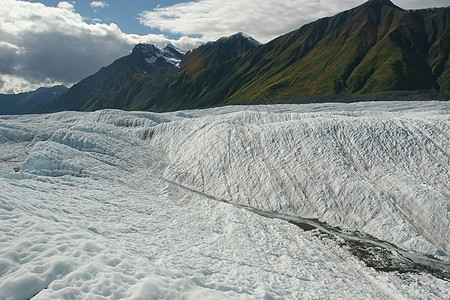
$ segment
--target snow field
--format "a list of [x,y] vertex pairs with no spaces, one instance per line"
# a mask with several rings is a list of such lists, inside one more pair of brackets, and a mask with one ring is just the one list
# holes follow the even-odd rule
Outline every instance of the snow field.
[[[235,203],[322,219],[352,229],[383,236],[379,225],[391,232],[385,236],[401,246],[418,251],[448,250],[438,245],[448,243],[448,216],[441,211],[448,206],[448,189],[443,181],[448,174],[448,157],[437,153],[436,147],[448,152],[448,104],[395,103],[391,104],[340,106],[331,106],[288,106],[260,108],[236,107],[179,113],[159,114],[107,110],[91,113],[70,113],[0,118],[0,237],[0,299],[39,299],[62,298],[109,299],[311,299],[328,298],[375,299],[449,298],[450,283],[427,274],[380,273],[366,267],[336,242],[314,231],[307,232],[285,221],[261,217],[244,209],[210,199],[207,194]],[[397,144],[385,152],[379,144],[389,134],[378,131],[383,126],[398,128],[387,121],[401,118],[419,127],[431,141],[425,150],[414,143],[422,137],[414,130],[410,144],[412,164],[402,162],[404,140],[401,134],[387,141]],[[378,151],[396,162],[390,167],[382,158],[351,154],[354,160],[349,164],[348,141],[363,145],[362,138],[367,142],[356,151]],[[343,191],[332,198],[332,187]],[[405,211],[414,205],[422,205],[420,210]],[[387,168],[393,174],[378,178]],[[366,138],[371,134],[380,134],[379,138]],[[376,116],[385,117],[386,121],[377,121]]]

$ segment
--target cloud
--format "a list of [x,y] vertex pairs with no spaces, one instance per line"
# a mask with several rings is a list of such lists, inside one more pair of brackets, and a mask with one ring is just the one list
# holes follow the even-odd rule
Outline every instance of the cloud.
[[92,1],[90,4],[91,7],[96,8],[103,8],[107,6],[109,6],[109,4],[103,1]]
[[2,0],[2,8],[0,12],[0,84],[0,93],[19,92],[34,89],[38,87],[59,84],[70,85],[96,72],[102,67],[111,63],[116,59],[130,53],[133,46],[138,43],[152,43],[162,46],[170,43],[185,50],[198,46],[203,41],[197,38],[184,37],[177,40],[172,40],[162,35],[151,34],[143,36],[123,33],[115,23],[105,24],[101,23],[87,24],[82,16],[72,10],[66,3],[60,2],[58,7],[47,7],[40,3],[32,3],[24,1]]
[[[182,3],[167,7],[158,7],[151,11],[145,11],[140,16],[140,22],[144,25],[167,32],[190,35],[197,34],[208,40],[212,40],[241,31],[246,33],[262,42],[266,42],[278,36],[299,28],[303,25],[323,17],[334,15],[344,10],[349,9],[366,2],[366,0],[292,0],[288,1],[268,0],[229,0],[225,1],[219,0],[199,0],[190,2]],[[405,8],[420,8],[434,6],[448,6],[448,0],[413,0],[393,1],[398,5]]]
[[195,2],[189,2],[178,4],[168,7],[160,7],[150,11],[143,12],[140,16],[140,22],[144,25],[173,33],[184,34],[199,34],[208,40],[212,40],[241,31],[250,35],[262,42],[266,42],[280,35],[298,28],[303,24],[354,6],[362,1],[343,0],[338,3],[334,0],[295,0],[287,1],[265,0],[250,0],[246,1],[238,0],[200,0]]
[[58,3],[57,7],[63,9],[69,10],[70,11],[74,11],[75,9],[74,10],[74,6],[73,4],[66,1],[62,1]]

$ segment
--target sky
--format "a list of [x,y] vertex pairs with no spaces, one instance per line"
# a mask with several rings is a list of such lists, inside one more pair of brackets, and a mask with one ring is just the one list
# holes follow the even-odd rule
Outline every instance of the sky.
[[[200,44],[239,32],[243,32],[264,43],[322,17],[330,16],[364,3],[365,0],[221,0],[198,0],[194,1],[166,0],[151,1],[143,0],[103,0],[99,1],[83,0],[68,1],[46,0],[1,0],[2,6],[0,13],[0,93],[15,93],[33,90],[39,87],[63,84],[69,87],[84,78],[96,72],[102,67],[111,64],[114,60],[130,53],[136,43],[152,43],[162,48],[169,43],[184,51],[198,47]],[[450,0],[393,0],[395,4],[405,9],[450,6]]]

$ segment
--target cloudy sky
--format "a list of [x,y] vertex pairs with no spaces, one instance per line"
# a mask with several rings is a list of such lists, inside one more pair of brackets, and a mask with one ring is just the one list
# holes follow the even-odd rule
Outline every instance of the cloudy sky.
[[[14,93],[32,90],[42,86],[52,86],[58,84],[69,86],[90,75],[122,56],[129,54],[133,46],[138,42],[153,43],[161,46],[170,43],[185,51],[196,47],[201,43],[239,32],[245,32],[261,42],[265,43],[278,36],[298,28],[307,23],[326,16],[331,16],[343,10],[353,8],[366,0],[199,0],[194,1],[166,0],[151,1],[143,0],[105,0],[97,1],[85,0],[65,1],[47,0],[37,1],[1,0],[2,6],[0,13],[0,93]],[[406,9],[446,6],[450,6],[450,0],[393,0],[395,4]]]

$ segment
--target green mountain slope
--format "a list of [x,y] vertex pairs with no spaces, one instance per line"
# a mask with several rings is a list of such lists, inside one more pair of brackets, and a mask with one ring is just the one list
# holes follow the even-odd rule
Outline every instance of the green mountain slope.
[[182,61],[182,69],[190,73],[194,73],[209,67],[218,65],[227,61],[255,48],[255,47],[260,45],[260,43],[241,32],[228,37],[224,37],[214,42],[209,42],[193,50],[188,52]]
[[202,107],[236,103],[249,103],[258,99],[274,99],[303,96],[334,94],[362,94],[396,90],[450,90],[450,67],[449,54],[450,28],[449,24],[450,8],[406,11],[385,0],[371,0],[353,9],[341,13],[333,17],[325,18],[309,24],[232,59],[213,65],[191,67],[189,63],[179,72],[168,78],[163,89],[150,100],[144,108],[154,110],[167,110]]

